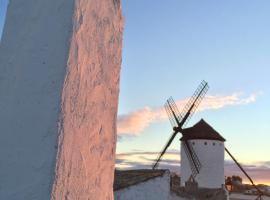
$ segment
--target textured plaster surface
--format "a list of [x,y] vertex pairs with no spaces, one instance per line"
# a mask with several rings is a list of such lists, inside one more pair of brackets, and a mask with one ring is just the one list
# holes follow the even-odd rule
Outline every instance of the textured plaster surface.
[[119,0],[29,0],[25,1],[15,0],[10,0],[2,40],[0,44],[0,188],[0,199],[16,200],[20,199],[35,200],[62,199],[71,200],[82,199],[99,200],[113,199],[112,186],[113,182],[116,136],[116,121],[118,100],[122,42],[122,23],[121,6]]
[[62,97],[62,104],[59,145],[57,159],[56,176],[53,189],[52,199],[56,200],[61,199],[71,199],[69,200],[81,199],[106,200],[113,199],[113,184],[116,138],[116,126],[118,102],[122,43],[122,19],[120,3],[118,0],[75,0],[75,6],[73,23],[73,31],[66,75]]
[[58,121],[61,104],[61,94],[66,70],[69,47],[69,40],[71,36],[73,9],[74,4],[73,0],[29,0],[25,1],[15,0],[10,0],[2,39],[0,45],[0,200],[19,200],[23,199],[30,200],[34,199],[43,200],[49,200],[53,182],[58,134]]

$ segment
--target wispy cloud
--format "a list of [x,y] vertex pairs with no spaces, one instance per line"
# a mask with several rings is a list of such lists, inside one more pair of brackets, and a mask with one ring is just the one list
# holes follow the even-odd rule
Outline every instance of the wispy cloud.
[[[144,129],[147,128],[150,124],[162,121],[167,120],[167,116],[165,111],[164,111],[163,107],[151,108],[153,107],[144,107],[144,108],[137,110],[127,114],[121,115],[118,118],[118,123],[117,127],[118,131],[118,135],[138,135],[143,132]],[[220,109],[227,106],[245,105],[256,101],[257,97],[259,93],[254,93],[244,97],[243,93],[234,93],[230,95],[210,95],[206,96],[199,107],[197,111],[201,111],[213,109]],[[189,99],[184,99],[176,101],[177,106],[181,109],[183,108]]]
[[[116,168],[121,169],[150,169],[152,166],[159,153],[160,152],[150,152],[137,151],[133,152],[125,153],[121,154],[117,154],[116,159]],[[266,183],[270,184],[270,161],[261,161],[263,162],[246,163],[242,163],[243,168],[247,171],[250,176],[254,179],[256,183]],[[169,169],[173,172],[180,173],[180,155],[179,151],[173,150],[169,150],[164,156],[164,157],[160,163],[159,167],[165,169]],[[242,177],[245,182],[249,182],[244,175],[233,161],[229,160],[225,160],[224,164],[225,172],[226,176],[238,175]]]
[[[270,163],[269,161],[265,161],[263,162],[245,163],[242,164],[243,167],[248,174],[254,179],[256,183],[265,183],[270,184]],[[249,181],[239,169],[233,161],[227,161],[229,160],[225,161],[225,173],[227,176],[238,175],[244,178],[243,179],[243,180],[248,183]]]
[[[116,168],[121,169],[142,169],[142,168],[146,169],[150,169],[160,152],[139,151],[135,151],[133,152],[129,152],[125,153],[117,154],[116,159]],[[164,156],[159,166],[162,168],[169,169],[173,169],[173,171],[177,171],[177,169],[179,170],[180,159],[179,158],[179,151],[175,150],[169,150]]]

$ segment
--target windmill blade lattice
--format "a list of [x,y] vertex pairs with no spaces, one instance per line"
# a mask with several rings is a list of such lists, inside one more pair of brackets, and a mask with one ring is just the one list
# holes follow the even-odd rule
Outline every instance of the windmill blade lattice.
[[185,106],[181,114],[182,116],[186,116],[187,116],[185,120],[185,117],[184,117],[184,121],[182,125],[182,128],[184,128],[187,124],[191,118],[198,107],[202,100],[205,96],[205,95],[209,89],[208,83],[206,81],[202,81],[201,83],[196,90],[188,102]]
[[193,145],[190,145],[188,141],[185,141],[182,143],[184,151],[188,159],[192,173],[193,177],[197,177],[196,176],[199,172],[201,168],[201,164],[192,146]]
[[182,116],[178,109],[178,108],[175,102],[171,96],[166,102],[164,106],[165,109],[169,118],[170,122],[172,126],[173,127],[174,127],[178,126],[180,122],[181,122],[183,117]]
[[[187,104],[184,108],[182,114],[179,111],[176,104],[172,98],[172,97],[167,100],[164,106],[169,118],[171,123],[173,127],[174,132],[168,141],[155,162],[153,166],[153,170],[157,167],[159,162],[174,139],[178,132],[182,132],[182,130],[184,126],[191,117],[192,115],[195,111],[205,95],[209,88],[207,82],[203,81],[201,83]],[[186,145],[186,151],[190,156],[192,164],[192,168],[196,168],[196,173],[199,173],[200,167],[201,165],[194,150],[192,149],[188,143]]]

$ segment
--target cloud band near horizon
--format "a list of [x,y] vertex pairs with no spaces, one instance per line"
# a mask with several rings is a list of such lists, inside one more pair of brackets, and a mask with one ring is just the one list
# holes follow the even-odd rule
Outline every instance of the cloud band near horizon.
[[[133,151],[131,152],[121,153],[116,155],[116,168],[121,170],[138,169],[150,169],[160,152]],[[260,183],[265,184],[270,184],[270,161],[263,161],[261,162],[245,163],[241,163],[243,167],[251,177],[255,180],[256,184]],[[170,171],[175,172],[181,175],[180,170],[180,152],[176,150],[169,150],[159,164],[159,168],[165,169],[169,169]],[[240,175],[243,179],[243,181],[248,183],[248,179],[245,176],[237,166],[232,160],[225,160],[224,162],[225,176]]]
[[[163,107],[158,107],[154,108],[147,106],[146,107],[134,111],[127,114],[119,115],[118,118],[117,129],[118,135],[134,135],[132,136],[140,135],[144,130],[146,128],[153,123],[161,122],[167,119],[167,115]],[[223,108],[229,106],[245,105],[256,101],[257,97],[259,93],[253,93],[248,96],[243,96],[243,93],[234,93],[230,95],[207,95],[202,102],[196,111],[214,110]],[[182,109],[188,101],[189,99],[176,100],[178,108]]]

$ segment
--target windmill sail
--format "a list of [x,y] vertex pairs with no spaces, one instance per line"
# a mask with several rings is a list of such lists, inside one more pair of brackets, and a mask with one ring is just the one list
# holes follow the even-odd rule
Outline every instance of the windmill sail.
[[226,147],[225,150],[228,154],[233,160],[239,168],[245,175],[249,180],[254,188],[257,190],[258,194],[257,200],[258,199],[262,199],[262,197],[264,194],[254,183],[252,179],[243,168],[241,165],[236,159],[230,152]]
[[185,106],[182,112],[182,116],[184,116],[182,122],[182,128],[186,127],[185,126],[189,121],[192,116],[196,110],[207,92],[209,88],[208,84],[206,81],[202,81],[200,85],[199,85],[197,89],[194,93],[193,95]]
[[[173,134],[171,136],[163,149],[160,153],[153,166],[153,170],[157,167],[159,162],[174,139],[178,132],[182,132],[182,130],[184,126],[188,121],[197,108],[200,103],[205,95],[209,87],[208,86],[207,82],[203,81],[202,82],[197,89],[185,107],[182,113],[182,115],[179,111],[176,104],[172,98],[168,99],[164,106],[174,130]],[[196,154],[192,148],[187,142],[186,144],[186,148],[187,156],[190,157],[191,168],[195,168],[195,174],[199,172],[201,164]]]
[[171,96],[166,102],[164,106],[167,113],[169,117],[169,119],[173,127],[178,126],[180,125],[180,121],[181,122],[183,117],[182,116],[178,109],[178,108],[175,102]]
[[183,145],[185,153],[188,159],[192,173],[193,177],[197,177],[196,176],[199,172],[201,168],[201,164],[192,146],[193,145],[190,145],[188,141],[184,141],[182,145]]
[[168,148],[177,134],[177,132],[174,132],[171,136],[161,152],[160,153],[154,164],[152,168],[154,169],[158,166],[159,162],[160,161],[162,157],[165,153]]
[[189,149],[188,151],[187,142],[188,141],[182,143],[184,151],[187,157],[190,167],[193,177],[195,177],[197,175],[198,171],[198,168],[197,170],[194,164],[194,162],[192,158]]

